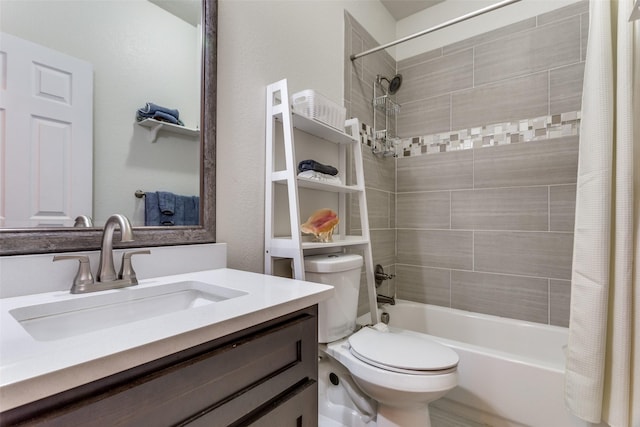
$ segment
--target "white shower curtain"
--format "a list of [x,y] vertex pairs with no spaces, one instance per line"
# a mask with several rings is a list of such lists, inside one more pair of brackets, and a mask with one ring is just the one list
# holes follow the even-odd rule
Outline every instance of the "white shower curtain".
[[604,422],[615,427],[640,427],[640,252],[639,225],[640,202],[640,21],[628,22],[633,7],[632,0],[590,0],[589,33],[583,89],[572,279],[569,339],[565,380],[565,401],[568,409],[578,417],[593,423]]

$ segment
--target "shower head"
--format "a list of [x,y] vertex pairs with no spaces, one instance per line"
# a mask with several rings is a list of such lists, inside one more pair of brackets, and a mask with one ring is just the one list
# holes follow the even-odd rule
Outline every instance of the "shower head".
[[392,95],[396,93],[400,88],[402,83],[402,76],[401,74],[397,74],[390,79],[390,80],[387,78],[383,76],[378,75],[378,83],[381,83],[382,80],[386,80],[388,83],[388,93]]
[[389,83],[389,89],[388,89],[390,94],[394,94],[400,89],[402,82],[402,74],[398,74],[393,77]]

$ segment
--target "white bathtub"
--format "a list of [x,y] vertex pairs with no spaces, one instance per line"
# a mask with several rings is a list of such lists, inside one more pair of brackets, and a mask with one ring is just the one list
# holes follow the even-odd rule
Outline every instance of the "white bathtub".
[[570,415],[564,408],[563,395],[564,347],[567,343],[568,329],[482,314],[399,300],[396,305],[383,305],[380,311],[390,313],[390,325],[424,333],[455,350],[459,356],[459,386],[431,405],[446,413],[451,413],[476,422],[496,427],[509,426],[562,427],[586,426],[587,424]]

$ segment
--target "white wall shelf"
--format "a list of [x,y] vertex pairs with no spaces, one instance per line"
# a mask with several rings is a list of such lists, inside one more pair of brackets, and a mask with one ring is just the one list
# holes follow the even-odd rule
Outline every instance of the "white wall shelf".
[[183,126],[177,125],[170,123],[160,121],[153,119],[149,118],[137,122],[137,124],[144,127],[149,129],[149,138],[150,142],[156,142],[158,132],[162,130],[163,131],[183,135],[195,137],[199,137],[200,133],[199,129],[190,128]]

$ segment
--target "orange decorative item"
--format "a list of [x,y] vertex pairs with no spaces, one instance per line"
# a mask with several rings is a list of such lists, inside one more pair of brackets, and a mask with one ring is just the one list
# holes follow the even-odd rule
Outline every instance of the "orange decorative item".
[[332,242],[333,231],[339,222],[339,219],[336,212],[330,209],[321,209],[313,213],[305,223],[301,225],[301,232],[309,234],[313,234],[318,241],[325,243]]

